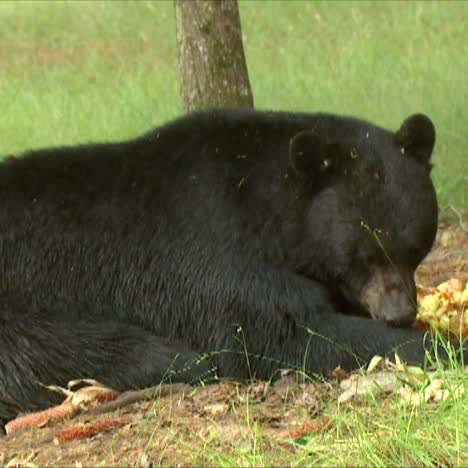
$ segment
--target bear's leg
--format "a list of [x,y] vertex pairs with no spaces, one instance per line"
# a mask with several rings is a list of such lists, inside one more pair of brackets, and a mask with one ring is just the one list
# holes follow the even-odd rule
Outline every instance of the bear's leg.
[[92,378],[117,390],[148,387],[162,381],[173,382],[177,381],[192,382],[196,376],[209,378],[209,363],[205,361],[198,363],[196,353],[180,342],[169,342],[139,327],[114,320],[97,320],[90,317],[70,314],[65,310],[60,314],[55,310],[47,314],[45,310],[35,310],[32,302],[30,311],[24,303],[17,307],[10,301],[0,299],[0,425],[15,417],[18,413],[46,408],[63,400],[63,396],[44,388],[43,385],[53,385],[66,386],[69,380],[80,378]]

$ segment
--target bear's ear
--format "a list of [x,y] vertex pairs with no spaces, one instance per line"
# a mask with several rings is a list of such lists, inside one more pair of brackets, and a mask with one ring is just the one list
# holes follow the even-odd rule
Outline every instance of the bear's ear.
[[326,142],[312,131],[302,131],[294,136],[290,141],[289,150],[289,156],[291,164],[298,176],[312,177],[330,170],[333,164],[330,147]]
[[414,114],[406,119],[402,124],[400,128],[395,134],[397,143],[402,146],[404,152],[416,157],[420,161],[424,163],[429,163],[435,142],[435,128],[431,120],[425,114]]

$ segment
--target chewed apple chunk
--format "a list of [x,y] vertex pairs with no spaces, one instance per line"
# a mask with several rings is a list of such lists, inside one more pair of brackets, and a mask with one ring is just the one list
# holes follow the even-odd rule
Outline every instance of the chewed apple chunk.
[[417,289],[418,307],[418,313],[416,319],[415,326],[423,328],[434,328],[444,333],[455,333],[453,334],[468,336],[468,282],[464,285],[460,280],[454,278],[442,283],[436,287],[425,287],[418,285]]
[[418,314],[419,318],[426,317],[430,318],[431,316],[435,316],[441,305],[441,301],[440,294],[436,292],[434,292],[422,297],[421,301],[419,302],[418,309]]

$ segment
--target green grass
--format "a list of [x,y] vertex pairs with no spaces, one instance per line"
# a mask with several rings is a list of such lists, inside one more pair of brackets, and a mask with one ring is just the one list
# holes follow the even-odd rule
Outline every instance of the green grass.
[[[463,2],[346,2],[240,1],[240,7],[247,59],[256,106],[260,108],[333,112],[357,115],[396,129],[405,117],[414,112],[427,112],[435,122],[438,134],[435,156],[435,179],[441,205],[453,204],[465,210],[468,206],[468,159],[465,154],[468,144],[466,66],[468,62],[468,4]],[[133,136],[182,112],[179,90],[173,2],[106,2],[39,2],[2,1],[0,5],[0,92],[0,154],[16,153],[27,148],[92,140],[117,139]]]
[[[459,368],[439,374],[450,394],[448,400],[437,403],[429,402],[416,406],[404,403],[398,391],[388,396],[370,394],[339,406],[334,399],[330,400],[324,414],[331,420],[321,433],[305,433],[295,450],[274,441],[272,446],[266,444],[261,425],[253,421],[243,448],[228,450],[216,447],[216,432],[209,441],[201,440],[199,446],[180,440],[172,441],[181,451],[193,455],[187,461],[195,465],[218,466],[403,466],[468,466],[468,399],[466,395],[454,396],[461,387],[468,393],[468,374]],[[176,461],[168,459],[169,464]],[[285,439],[288,444],[291,439]]]
[[[57,446],[47,442],[41,448],[23,439],[23,450],[18,447],[2,460],[2,441],[0,437],[0,460],[8,466],[61,466],[78,464],[97,466],[140,466],[145,460],[155,466],[309,466],[313,467],[332,466],[459,467],[468,466],[468,376],[458,349],[449,344],[437,331],[433,338],[447,356],[443,367],[438,365],[441,358],[428,353],[428,365],[433,364],[437,369],[428,373],[421,368],[400,366],[397,372],[399,383],[389,392],[374,390],[344,403],[338,403],[339,388],[336,382],[319,386],[315,383],[304,394],[299,386],[304,380],[298,379],[296,388],[293,381],[273,398],[262,399],[260,395],[265,389],[255,384],[228,389],[203,393],[203,387],[193,388],[183,394],[166,395],[147,404],[140,402],[131,413],[136,416],[129,428],[102,433],[96,438]],[[447,399],[411,404],[401,396],[400,389],[404,383],[413,390],[413,395],[422,397],[429,384],[436,379],[443,381],[442,389],[447,391]],[[229,414],[217,416],[201,411],[205,404],[227,404]],[[314,421],[321,422],[319,430],[296,436],[287,432]],[[315,403],[296,412],[304,398]],[[272,432],[275,422],[281,426],[280,432]],[[93,422],[93,414],[80,420]],[[293,400],[286,401],[288,393],[295,394]],[[128,408],[120,416],[130,418]],[[363,369],[360,377],[370,377]],[[36,432],[36,440],[42,437]]]
[[[318,442],[323,449],[315,455],[314,465],[324,464],[338,466],[464,466],[468,463],[467,428],[468,418],[467,414],[468,406],[466,397],[456,402],[450,401],[439,404],[427,404],[420,408],[402,405],[398,394],[382,401],[374,400],[370,397],[358,407],[351,405],[342,409],[334,417],[335,428],[330,433],[313,437],[306,446],[312,454],[315,446]],[[465,387],[467,382],[466,376],[463,376]],[[314,456],[309,454],[309,459]]]
[[[267,436],[260,422],[252,417],[248,406],[243,406],[238,415],[240,429],[238,434],[233,433],[230,443],[223,431],[223,419],[216,419],[210,431],[200,431],[200,424],[195,423],[193,431],[188,421],[185,428],[169,425],[171,408],[178,405],[178,398],[160,405],[158,400],[142,415],[142,419],[124,433],[115,432],[101,435],[100,442],[85,441],[59,449],[51,445],[44,449],[49,453],[48,466],[61,466],[65,463],[81,462],[98,466],[140,466],[145,459],[157,466],[193,465],[198,466],[309,466],[313,467],[332,466],[393,466],[397,467],[416,466],[424,467],[443,466],[463,467],[468,465],[468,374],[459,366],[438,373],[449,393],[449,399],[436,403],[423,403],[419,406],[405,404],[397,389],[393,394],[371,393],[339,406],[335,394],[331,394],[321,415],[329,418],[329,423],[318,433],[306,433],[293,446],[291,438]],[[17,451],[14,458],[3,460],[10,465],[44,466],[44,457],[37,461],[38,450],[25,447],[24,451]],[[95,451],[97,445],[107,449],[99,453],[106,459],[99,463],[94,454],[89,458],[86,443]],[[113,456],[115,449],[123,444],[128,444],[131,437],[130,448],[123,458]],[[462,387],[466,394],[456,396]],[[303,423],[307,424],[311,419],[305,417]],[[205,416],[208,425],[211,417]]]

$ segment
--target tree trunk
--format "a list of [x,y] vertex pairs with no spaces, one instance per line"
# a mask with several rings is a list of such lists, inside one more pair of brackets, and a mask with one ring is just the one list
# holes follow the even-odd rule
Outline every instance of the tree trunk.
[[237,0],[175,0],[176,25],[179,54],[179,65],[181,85],[181,91],[185,111],[192,111],[212,107],[230,106],[253,107],[253,100],[243,48],[241,28]]

